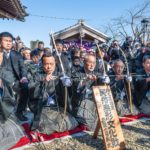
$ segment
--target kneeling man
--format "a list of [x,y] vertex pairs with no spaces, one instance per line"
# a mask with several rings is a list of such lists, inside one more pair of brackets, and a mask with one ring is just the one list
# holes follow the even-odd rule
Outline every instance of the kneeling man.
[[[71,80],[67,77],[60,77],[57,71],[56,66],[55,58],[49,53],[48,52],[43,55],[42,60],[42,65],[43,67],[41,71],[35,75],[34,79],[31,85],[35,88],[34,91],[33,96],[34,100],[32,102],[30,106],[31,109],[34,114],[34,118],[31,127],[32,130],[37,130],[42,133],[49,134],[50,134],[56,131],[57,132],[64,132],[64,131],[73,129],[78,126],[78,124],[74,117],[67,113],[64,114],[64,110],[61,106],[63,99],[63,95],[68,94],[66,93],[62,93],[63,90],[62,87],[65,88],[71,85]],[[59,85],[63,84],[63,86]]]

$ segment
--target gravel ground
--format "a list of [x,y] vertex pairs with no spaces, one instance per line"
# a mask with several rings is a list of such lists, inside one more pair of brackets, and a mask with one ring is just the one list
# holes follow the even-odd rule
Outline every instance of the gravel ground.
[[[92,139],[92,134],[88,134],[83,136],[71,138],[61,139],[57,139],[53,141],[48,144],[43,144],[47,147],[44,149],[42,146],[42,144],[34,146],[33,148],[26,148],[25,150],[103,150],[104,148],[102,140],[101,132],[99,132],[99,135],[97,139]],[[122,127],[126,144],[126,149],[129,150],[150,150],[150,121],[145,121],[147,122],[139,122],[135,124],[129,125],[123,125]]]

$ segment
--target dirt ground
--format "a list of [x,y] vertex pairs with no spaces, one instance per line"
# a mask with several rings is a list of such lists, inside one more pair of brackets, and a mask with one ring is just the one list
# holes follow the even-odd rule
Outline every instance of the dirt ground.
[[[66,138],[58,139],[54,140],[49,143],[39,144],[33,144],[35,145],[31,148],[25,148],[25,150],[103,150],[104,148],[101,132],[100,131],[97,139],[93,139],[92,137],[92,133],[88,133],[84,135],[71,138]],[[150,150],[150,120],[145,121],[139,122],[129,125],[122,125],[123,132],[126,144],[126,149],[129,150]]]

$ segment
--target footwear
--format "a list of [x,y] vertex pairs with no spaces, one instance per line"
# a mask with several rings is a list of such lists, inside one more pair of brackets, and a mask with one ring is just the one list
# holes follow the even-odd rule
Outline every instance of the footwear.
[[17,118],[21,121],[27,121],[29,119],[21,113],[22,114],[16,114]]

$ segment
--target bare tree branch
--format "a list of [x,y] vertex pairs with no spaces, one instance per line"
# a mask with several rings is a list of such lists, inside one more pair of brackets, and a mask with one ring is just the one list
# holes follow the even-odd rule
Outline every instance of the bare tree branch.
[[[148,18],[150,15],[150,10],[149,12],[150,4],[150,0],[146,0],[141,4],[133,9],[131,9],[127,10],[127,14],[124,15],[117,18],[112,19],[110,24],[107,25],[107,29],[113,37],[113,38],[118,37],[125,37],[129,35],[131,31],[131,36],[135,37],[133,38],[135,39],[139,39],[142,35],[144,32],[143,33],[143,28],[141,24],[141,20],[145,18]],[[149,33],[146,34],[148,34],[147,38],[149,38]],[[149,21],[150,19],[150,17],[149,17]],[[147,17],[145,17],[146,15]]]

